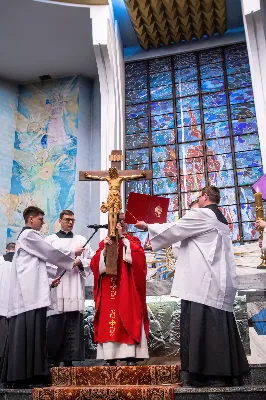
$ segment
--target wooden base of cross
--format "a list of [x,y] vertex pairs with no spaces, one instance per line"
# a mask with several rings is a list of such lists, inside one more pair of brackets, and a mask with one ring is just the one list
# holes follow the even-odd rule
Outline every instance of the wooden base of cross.
[[[116,168],[119,176],[117,177],[122,178],[120,182],[125,181],[139,179],[143,179],[147,180],[152,178],[152,170],[139,171],[141,170],[121,170],[121,162],[123,158],[122,151],[120,150],[113,150],[108,158],[111,162],[111,167]],[[106,263],[106,274],[111,275],[117,275],[118,248],[118,238],[116,234],[116,237],[110,238],[113,240],[113,244],[107,246]],[[109,175],[109,171],[79,171],[79,181],[89,181],[94,180],[107,181],[106,177],[110,176]],[[145,172],[145,177],[140,174]],[[108,180],[109,184],[109,190],[110,188],[110,183]],[[108,231],[110,232],[110,228]]]

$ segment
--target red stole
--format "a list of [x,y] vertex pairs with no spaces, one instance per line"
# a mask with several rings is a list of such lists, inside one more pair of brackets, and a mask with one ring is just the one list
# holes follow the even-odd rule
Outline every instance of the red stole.
[[94,335],[94,340],[99,343],[112,342],[116,342],[130,344],[139,344],[141,336],[141,327],[143,322],[147,339],[149,331],[149,323],[146,302],[146,276],[147,270],[145,254],[138,239],[128,234],[126,236],[130,243],[132,258],[132,265],[123,261],[123,256],[124,246],[122,240],[119,240],[118,261],[118,272],[117,276],[103,274],[99,276],[99,265],[101,252],[104,248],[103,240],[100,244],[99,248],[91,261],[91,268],[94,274],[94,298],[95,302]]

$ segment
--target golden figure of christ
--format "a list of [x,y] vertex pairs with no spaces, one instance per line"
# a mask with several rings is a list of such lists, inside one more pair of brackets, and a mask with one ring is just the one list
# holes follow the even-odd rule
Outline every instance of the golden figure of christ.
[[146,175],[145,171],[143,171],[139,174],[131,175],[119,175],[116,167],[110,167],[109,170],[109,176],[98,176],[92,175],[88,172],[85,172],[85,178],[91,180],[106,181],[109,186],[109,191],[107,201],[102,203],[100,210],[104,213],[108,212],[109,234],[110,237],[116,237],[116,227],[118,216],[121,211],[122,207],[122,202],[121,195],[120,191],[122,182],[125,181],[140,179],[145,177]]

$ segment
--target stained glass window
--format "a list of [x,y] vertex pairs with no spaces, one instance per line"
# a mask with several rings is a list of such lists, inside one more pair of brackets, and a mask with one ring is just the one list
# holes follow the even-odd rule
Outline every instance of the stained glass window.
[[[153,179],[126,183],[126,197],[132,191],[147,194],[151,194],[170,198],[168,221],[174,221],[186,213],[192,201],[196,199],[201,188],[208,184],[215,185],[220,188],[221,196],[220,206],[229,223],[232,240],[240,242],[258,239],[258,234],[255,229],[254,196],[251,186],[263,173],[254,101],[247,50],[245,43],[231,46],[212,49],[126,64],[126,169],[152,169]],[[148,234],[138,233],[142,241]]]

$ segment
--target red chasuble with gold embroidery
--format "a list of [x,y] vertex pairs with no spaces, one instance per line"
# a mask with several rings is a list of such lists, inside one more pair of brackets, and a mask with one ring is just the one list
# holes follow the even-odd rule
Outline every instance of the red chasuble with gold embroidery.
[[123,256],[124,246],[123,241],[119,238],[118,263],[118,271],[117,276],[103,274],[99,274],[100,255],[104,248],[104,241],[100,243],[99,248],[91,261],[90,266],[94,274],[94,298],[95,302],[94,335],[94,340],[99,343],[116,342],[128,344],[139,344],[141,337],[141,327],[143,322],[147,339],[149,331],[149,324],[146,300],[146,276],[147,270],[145,254],[138,239],[126,233],[126,237],[130,243],[132,259],[132,265],[123,260]]

